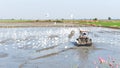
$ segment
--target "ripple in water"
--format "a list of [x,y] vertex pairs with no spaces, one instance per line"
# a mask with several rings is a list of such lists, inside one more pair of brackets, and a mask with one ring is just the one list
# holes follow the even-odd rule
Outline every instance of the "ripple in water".
[[[118,50],[120,46],[119,41],[120,43],[120,30],[114,29],[103,28],[97,27],[74,27],[70,28],[66,27],[67,28],[59,27],[42,27],[38,28],[12,28],[6,29],[8,28],[2,28],[0,31],[0,60],[6,60],[1,62],[7,62],[11,67],[12,68],[17,68],[13,66],[13,65],[17,63],[17,67],[22,68],[28,68],[26,67],[33,68],[37,67],[39,68],[47,66],[49,66],[45,68],[49,68],[51,65],[54,67],[52,68],[56,68],[56,66],[52,64],[57,63],[59,63],[58,67],[59,66],[62,66],[68,68],[70,68],[70,65],[74,65],[72,66],[73,68],[75,64],[76,65],[80,66],[81,60],[84,61],[83,57],[84,59],[84,57],[88,58],[84,60],[88,61],[91,60],[90,62],[94,61],[98,54],[101,55],[105,56],[106,54],[113,55],[112,51],[119,52],[119,50]],[[89,31],[88,37],[92,38],[94,47],[92,48],[87,48],[75,47],[73,43],[79,35],[79,29],[81,29]],[[75,32],[75,33],[70,35],[70,33],[73,29]],[[7,67],[3,67],[6,65],[4,64],[2,68],[9,68],[9,66]],[[20,59],[19,57],[23,57],[25,60]],[[14,62],[15,60],[20,62]],[[117,56],[115,53],[113,54],[116,56]],[[50,62],[51,64],[50,64],[46,62]],[[13,58],[13,56],[15,57],[17,58]],[[9,58],[4,58],[7,57]],[[11,61],[6,61],[9,60]],[[76,57],[78,58],[75,58]],[[3,58],[5,59],[2,59]],[[22,61],[19,61],[20,60]],[[36,64],[37,63],[39,64]],[[35,66],[36,65],[38,66]]]
[[3,52],[0,52],[0,58],[3,58],[8,57],[8,54]]

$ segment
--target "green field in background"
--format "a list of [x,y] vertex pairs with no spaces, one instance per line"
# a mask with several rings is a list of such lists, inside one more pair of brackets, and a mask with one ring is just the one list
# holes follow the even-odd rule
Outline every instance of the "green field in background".
[[81,25],[86,25],[93,26],[97,26],[110,27],[116,27],[120,28],[120,20],[96,20],[98,21],[90,20],[70,20],[72,19],[68,20],[63,20],[65,19],[57,20],[24,20],[20,19],[22,20],[10,19],[2,19],[1,18],[0,23],[23,23],[32,22],[30,23],[34,22],[32,23],[36,22],[40,22],[38,23],[42,22],[42,23],[46,22],[50,22],[63,23],[71,23]]

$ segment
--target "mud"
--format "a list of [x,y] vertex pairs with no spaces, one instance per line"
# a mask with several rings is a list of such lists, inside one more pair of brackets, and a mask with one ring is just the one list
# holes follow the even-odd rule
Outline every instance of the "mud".
[[[111,56],[115,58],[118,62],[120,61],[119,56],[120,58],[119,52],[120,54],[120,43],[119,45],[120,39],[120,31],[119,29],[115,29],[98,27],[31,27],[27,28],[23,27],[25,28],[0,28],[0,67],[3,68],[94,68],[97,66],[93,63],[96,62],[98,62],[98,57],[101,57],[106,58],[109,56]],[[78,38],[79,34],[79,29],[85,30],[89,31],[88,37],[92,38],[93,44],[91,47],[78,47],[73,44],[76,42],[76,38]],[[69,38],[70,32],[74,30],[76,32]]]

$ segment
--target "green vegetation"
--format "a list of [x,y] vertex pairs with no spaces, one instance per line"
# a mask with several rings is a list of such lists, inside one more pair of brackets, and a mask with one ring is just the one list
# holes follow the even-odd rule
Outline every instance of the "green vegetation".
[[0,19],[0,23],[15,23],[28,22],[35,22],[32,20],[21,20],[9,19]]
[[87,25],[98,26],[109,27],[113,27],[120,28],[120,21],[116,20],[112,20],[110,21],[103,21],[91,22],[86,23]]
[[0,23],[25,23],[29,22],[33,23],[37,22],[41,23],[42,21],[42,23],[46,22],[50,22],[63,23],[70,23],[80,25],[94,26],[110,27],[119,28],[120,28],[120,20],[111,20],[110,16],[108,19],[109,20],[99,20],[96,18],[92,20],[75,20],[67,19],[63,19],[49,20],[27,20],[19,19],[21,20],[11,19],[0,19]]
[[96,18],[92,20],[73,20],[75,21],[69,20],[65,20],[62,22],[67,23],[67,22],[71,23],[69,22],[81,25],[94,26],[108,27],[119,28],[120,28],[120,20],[109,20],[111,19],[105,20],[97,20],[97,18]]

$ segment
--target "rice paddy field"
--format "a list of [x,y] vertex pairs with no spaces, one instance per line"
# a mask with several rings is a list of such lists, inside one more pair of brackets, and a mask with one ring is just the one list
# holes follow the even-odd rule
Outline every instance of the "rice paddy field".
[[[0,28],[0,68],[120,68],[120,43],[119,45],[120,39],[120,30],[118,29],[107,28],[101,27],[94,27],[88,26],[90,27],[31,27],[11,28]],[[76,38],[78,38],[79,34],[79,29],[89,31],[88,35],[91,39],[92,38],[93,43],[91,47],[78,47],[73,44],[76,42]],[[75,35],[71,38],[68,38],[68,36],[73,29],[75,31]]]
[[1,18],[0,23],[8,23],[12,24],[13,23],[17,24],[24,23],[24,24],[29,23],[35,23],[33,24],[40,23],[46,23],[46,21],[49,25],[49,23],[53,23],[57,22],[55,23],[68,24],[72,24],[70,23],[75,24],[74,27],[75,25],[80,26],[84,25],[87,26],[94,26],[107,27],[116,28],[120,28],[120,20],[70,20],[72,19],[68,20],[70,19],[66,20],[68,19],[63,20],[65,19],[57,20],[58,19],[54,20],[31,20],[17,19],[2,19]]
[[[118,20],[99,20],[95,21],[93,20],[21,20],[10,19],[6,20],[0,20],[0,67],[3,68],[62,68],[111,68],[120,68],[120,58],[119,60],[120,54],[119,56],[120,50],[120,44],[119,46],[120,38],[120,29],[119,31],[120,25],[120,21]],[[79,29],[89,31],[88,35],[91,39],[92,37],[93,45],[90,47],[79,47],[75,46],[76,38],[78,38],[79,34]],[[68,37],[71,31],[75,30],[75,35],[71,38]],[[110,27],[108,28],[105,27]]]

